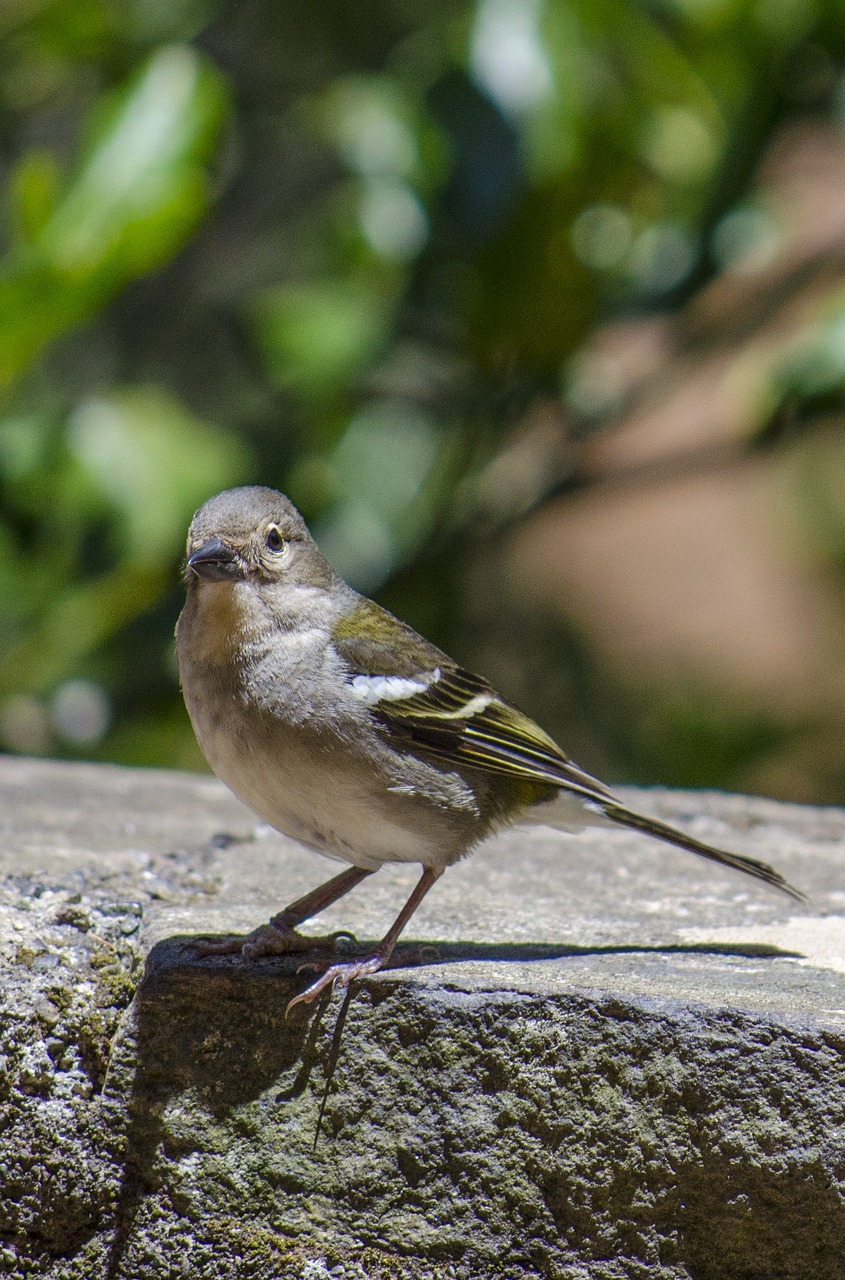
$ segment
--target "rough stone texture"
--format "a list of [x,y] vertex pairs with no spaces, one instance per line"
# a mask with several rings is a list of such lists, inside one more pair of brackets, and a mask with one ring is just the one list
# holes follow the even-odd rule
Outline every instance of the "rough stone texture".
[[[283,1019],[285,1004],[300,982],[294,960],[197,959],[185,935],[254,927],[290,898],[333,871],[331,865],[263,828],[211,778],[7,759],[0,761],[0,1276],[82,1280],[221,1280],[550,1277],[566,1280],[840,1280],[845,1270],[845,814],[730,796],[649,792],[631,799],[716,841],[767,858],[814,896],[808,908],[684,854],[623,833],[590,833],[570,838],[535,829],[500,837],[444,877],[416,917],[401,959],[427,963],[374,976],[353,993]],[[323,917],[319,924],[379,937],[414,878],[409,868],[387,868]]]

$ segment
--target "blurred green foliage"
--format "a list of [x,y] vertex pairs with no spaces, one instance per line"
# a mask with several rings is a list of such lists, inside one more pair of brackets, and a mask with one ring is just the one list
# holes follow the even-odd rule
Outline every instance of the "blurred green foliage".
[[[614,407],[571,394],[578,353],[608,318],[676,310],[718,271],[731,245],[766,236],[766,216],[749,197],[750,179],[777,127],[803,112],[845,122],[845,8],[835,0],[387,0],[363,6],[271,0],[6,0],[0,11],[0,167],[3,189],[0,325],[0,732],[6,748],[164,764],[200,763],[179,699],[171,649],[183,536],[193,509],[215,490],[244,481],[280,486],[301,506],[334,564],[360,588],[376,593],[443,644],[473,648],[465,582],[472,542],[500,532],[577,471],[577,436],[606,423]],[[589,649],[560,634],[561,677],[585,752],[634,777],[730,782],[710,761],[751,754],[770,729],[690,726],[686,763],[676,769],[678,727],[651,735],[623,696],[611,692],[589,740]],[[777,370],[758,427],[783,400],[841,405],[845,383],[845,303],[831,308]],[[572,454],[562,451],[528,484],[490,482],[530,407],[562,396],[577,407]],[[830,543],[845,548],[845,515],[839,490],[824,499]],[[565,734],[565,711],[544,721]],[[506,663],[519,668],[519,643],[511,644]],[[702,735],[723,745],[699,750]],[[514,688],[532,684],[516,670]]]

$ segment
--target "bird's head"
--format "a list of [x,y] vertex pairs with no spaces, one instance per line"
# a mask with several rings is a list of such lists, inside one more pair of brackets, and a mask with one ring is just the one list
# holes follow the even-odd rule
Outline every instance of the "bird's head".
[[270,488],[251,486],[225,491],[210,499],[195,514],[188,533],[185,574],[189,586],[201,582],[223,583],[248,582],[259,584],[287,583],[300,585],[327,586],[335,576],[313,541],[302,517],[286,496]]

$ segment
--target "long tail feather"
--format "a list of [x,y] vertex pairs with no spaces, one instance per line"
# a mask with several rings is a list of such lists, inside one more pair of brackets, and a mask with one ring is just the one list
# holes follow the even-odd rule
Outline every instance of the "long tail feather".
[[621,824],[685,849],[717,863],[738,870],[756,878],[784,892],[797,901],[806,902],[806,896],[792,885],[775,869],[759,860],[713,847],[670,825],[628,809],[621,804],[604,802],[601,807],[608,817]]

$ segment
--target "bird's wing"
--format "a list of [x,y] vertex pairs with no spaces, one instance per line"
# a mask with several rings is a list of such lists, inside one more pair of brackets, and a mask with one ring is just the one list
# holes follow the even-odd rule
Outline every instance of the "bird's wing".
[[[406,698],[379,701],[374,708],[375,715],[396,734],[405,734],[418,746],[457,766],[470,765],[532,784],[550,784],[579,796],[588,808],[599,812],[613,821],[755,877],[803,902],[805,896],[768,864],[757,859],[716,848],[662,821],[627,808],[602,784],[569,761],[549,736],[519,710],[506,703],[482,680],[456,667],[438,671],[425,689]],[[542,790],[535,793],[536,800],[544,798]]]
[[334,645],[348,668],[350,688],[370,707],[373,716],[394,741],[404,741],[457,768],[472,767],[507,776],[536,787],[535,799],[545,798],[545,789],[552,785],[580,796],[588,808],[594,808],[613,821],[755,877],[801,901],[805,896],[765,862],[716,848],[657,819],[630,810],[598,781],[577,767],[539,726],[500,696],[485,680],[458,667],[445,655],[407,626],[372,602],[364,601],[335,629]]
[[354,692],[371,707],[374,718],[396,739],[407,741],[457,768],[472,767],[530,782],[565,788],[600,803],[615,799],[603,785],[572,763],[544,731],[523,713],[500,697],[486,681],[460,668],[410,628],[368,601],[335,630],[334,645],[349,670],[349,682]]
[[554,741],[528,717],[504,700],[482,679],[455,666],[439,672],[426,688],[402,700],[382,702],[374,709],[378,717],[392,729],[409,737],[417,744],[446,761],[519,778],[524,781],[549,784],[575,791],[588,799],[605,800],[613,798],[603,785],[581,770],[568,759]]

